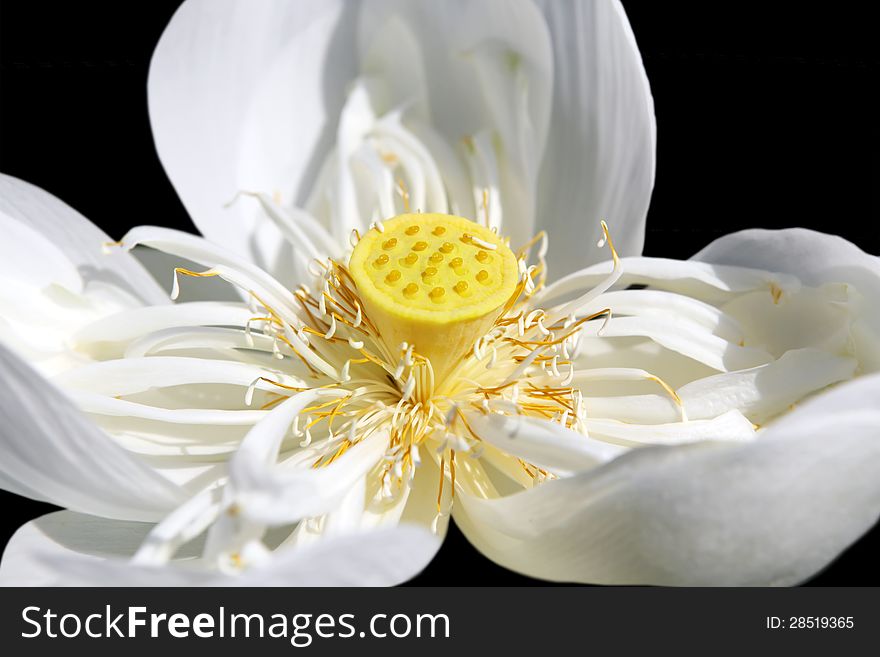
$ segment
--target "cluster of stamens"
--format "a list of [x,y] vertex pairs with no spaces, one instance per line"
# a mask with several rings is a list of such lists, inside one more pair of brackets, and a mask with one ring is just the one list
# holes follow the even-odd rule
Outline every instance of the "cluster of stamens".
[[[378,501],[391,499],[410,482],[429,445],[439,464],[438,512],[442,512],[443,482],[448,477],[454,487],[456,458],[480,456],[484,443],[468,422],[468,413],[495,413],[548,420],[579,431],[586,416],[580,391],[570,385],[581,332],[593,320],[609,317],[609,309],[582,317],[532,308],[531,298],[544,287],[546,240],[541,234],[513,254],[503,241],[476,224],[468,231],[467,220],[436,215],[407,215],[372,227],[365,236],[354,234],[355,251],[348,266],[329,258],[312,265],[319,283],[315,291],[303,285],[292,294],[298,310],[293,315],[252,293],[255,314],[246,330],[258,325],[273,341],[276,357],[298,359],[303,373],[301,386],[261,378],[251,389],[263,384],[275,389],[261,408],[270,409],[297,392],[318,387],[334,391],[331,397],[304,409],[291,428],[301,448],[311,450],[313,467],[326,467],[355,445],[376,435],[388,438],[386,457],[378,467],[382,484]],[[437,376],[439,361],[430,354],[432,340],[445,348],[443,330],[454,331],[469,322],[480,328],[461,353],[444,354],[443,376]],[[523,471],[536,483],[550,474],[522,460]],[[396,340],[387,327],[408,326],[415,339]],[[537,245],[537,264],[528,265],[529,254]],[[419,333],[421,322],[428,322],[434,333]]]

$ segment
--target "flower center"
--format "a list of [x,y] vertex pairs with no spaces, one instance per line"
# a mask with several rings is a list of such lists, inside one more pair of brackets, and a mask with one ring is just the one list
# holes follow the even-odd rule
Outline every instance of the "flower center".
[[418,213],[400,215],[377,225],[359,240],[351,256],[349,268],[368,315],[373,320],[387,344],[394,347],[405,342],[430,362],[436,377],[441,379],[473,346],[475,341],[489,330],[516,289],[519,278],[517,259],[505,242],[489,229],[467,219],[451,215]]

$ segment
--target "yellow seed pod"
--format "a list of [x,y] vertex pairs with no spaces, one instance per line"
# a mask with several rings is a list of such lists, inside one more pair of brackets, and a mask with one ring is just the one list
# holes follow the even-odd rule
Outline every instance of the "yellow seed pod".
[[[448,372],[461,357],[472,349],[474,341],[488,331],[513,293],[518,281],[518,262],[509,247],[487,228],[461,217],[437,214],[419,213],[401,215],[383,222],[384,231],[371,230],[360,239],[351,256],[349,268],[368,315],[379,330],[383,341],[394,351],[404,341],[414,345],[414,350],[431,361],[436,378]],[[391,262],[400,263],[392,277],[385,267],[377,267],[375,263],[386,253]],[[479,262],[479,270],[462,268],[463,261]],[[450,266],[440,265],[441,259],[427,254],[450,256]]]

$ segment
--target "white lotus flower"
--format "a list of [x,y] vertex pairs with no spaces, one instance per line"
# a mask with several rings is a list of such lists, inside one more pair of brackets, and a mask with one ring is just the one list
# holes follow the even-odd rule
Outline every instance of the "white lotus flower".
[[[554,581],[676,584],[792,584],[818,571],[875,522],[880,506],[880,329],[880,262],[839,238],[804,230],[746,231],[717,240],[689,262],[638,257],[653,176],[654,126],[650,94],[632,34],[618,3],[610,2],[239,2],[189,1],[176,14],[157,47],[150,73],[150,109],[159,155],[204,238],[153,227],[136,228],[101,257],[101,232],[49,195],[15,179],[2,179],[3,277],[3,436],[0,481],[7,489],[70,508],[24,526],[8,545],[0,570],[3,583],[393,583],[411,577],[431,558],[451,516],[479,551],[510,569]],[[196,289],[200,282],[178,276],[221,277],[242,291],[243,302],[163,303],[157,287],[125,251],[140,243],[194,263],[175,270],[174,285]],[[604,216],[616,243],[599,231]]]

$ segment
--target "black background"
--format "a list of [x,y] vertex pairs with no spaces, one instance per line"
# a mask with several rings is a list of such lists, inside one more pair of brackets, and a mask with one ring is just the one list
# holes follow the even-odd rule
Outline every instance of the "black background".
[[[802,226],[839,234],[874,254],[880,253],[877,204],[877,63],[873,17],[865,15],[872,3],[658,2],[624,2],[643,57],[654,97],[658,128],[657,177],[649,215],[645,254],[686,258],[722,234],[749,227],[776,228]],[[159,163],[153,147],[146,106],[146,79],[151,51],[179,2],[95,2],[1,1],[0,6],[0,171],[29,181],[58,196],[116,238],[134,225],[149,223],[195,231]],[[414,583],[428,585],[498,585],[531,583],[481,557],[453,527],[439,556]],[[877,585],[880,529],[876,528],[809,583],[816,585]],[[52,508],[0,492],[0,547],[20,524]]]

